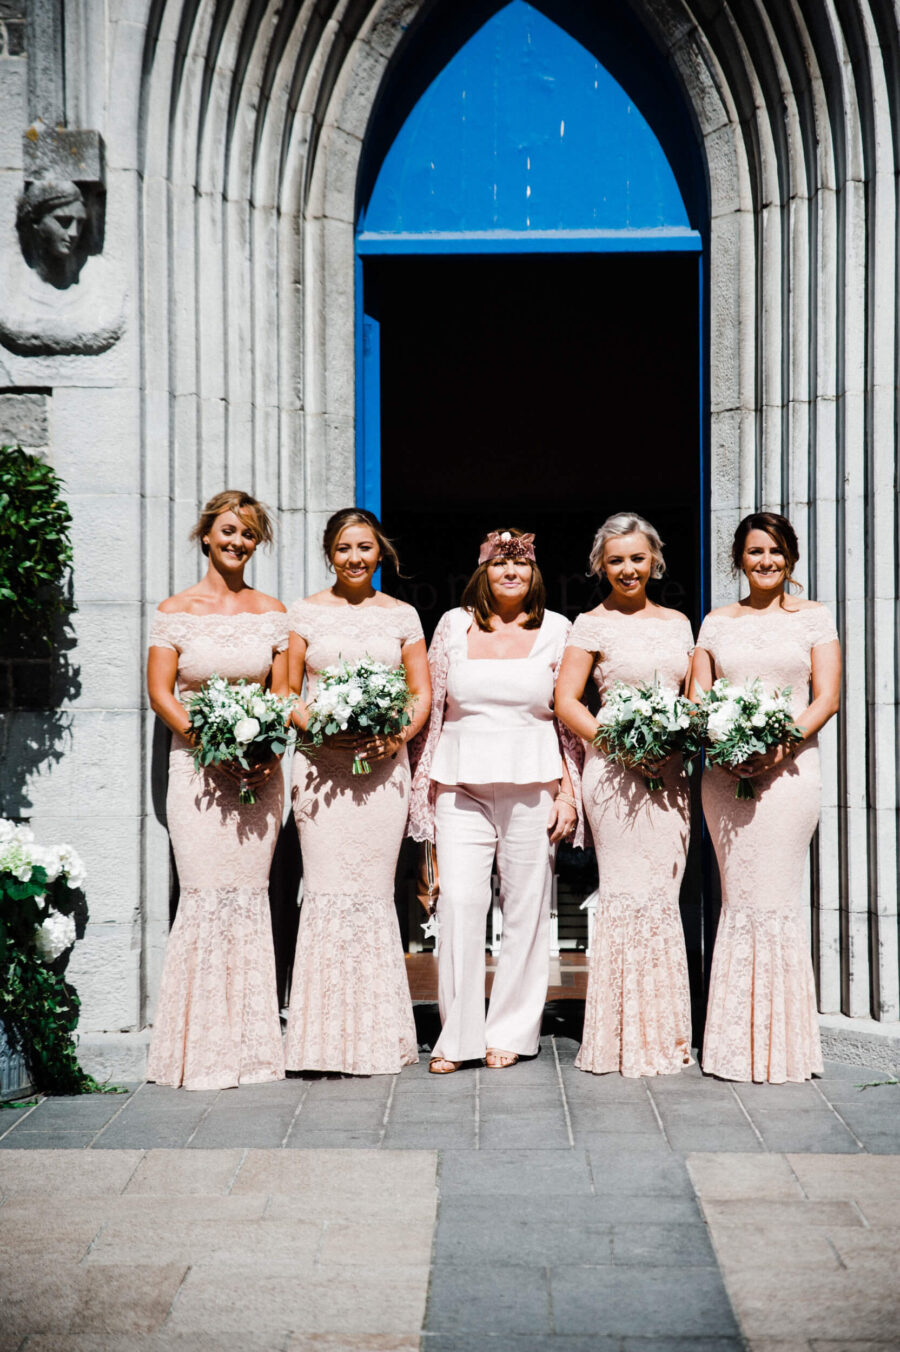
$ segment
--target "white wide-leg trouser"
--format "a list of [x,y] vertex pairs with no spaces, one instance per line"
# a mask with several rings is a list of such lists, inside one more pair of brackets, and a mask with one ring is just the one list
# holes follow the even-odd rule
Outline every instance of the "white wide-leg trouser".
[[[440,1014],[443,1028],[431,1056],[457,1061],[481,1058],[488,1047],[525,1055],[536,1054],[549,976],[549,934],[553,852],[547,835],[550,813],[558,783],[437,786],[435,836],[440,888],[437,912],[439,921],[438,957]],[[488,1012],[485,1018],[485,936],[495,854],[503,921],[502,941]]]

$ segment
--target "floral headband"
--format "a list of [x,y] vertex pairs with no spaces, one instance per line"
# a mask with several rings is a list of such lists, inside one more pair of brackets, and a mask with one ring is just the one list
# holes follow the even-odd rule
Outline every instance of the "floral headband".
[[535,562],[534,543],[535,535],[531,533],[516,537],[507,531],[502,532],[492,531],[480,546],[479,565],[498,558],[519,561]]

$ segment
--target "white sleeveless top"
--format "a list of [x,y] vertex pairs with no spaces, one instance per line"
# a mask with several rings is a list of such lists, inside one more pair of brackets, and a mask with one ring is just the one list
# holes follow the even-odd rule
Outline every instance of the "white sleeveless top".
[[534,632],[534,646],[527,657],[502,659],[470,659],[467,652],[467,635],[473,621],[470,613],[461,609],[452,611],[446,701],[443,723],[429,778],[443,785],[497,783],[547,783],[561,778],[562,758],[553,707],[555,673],[570,627],[565,616],[546,610],[541,628]]

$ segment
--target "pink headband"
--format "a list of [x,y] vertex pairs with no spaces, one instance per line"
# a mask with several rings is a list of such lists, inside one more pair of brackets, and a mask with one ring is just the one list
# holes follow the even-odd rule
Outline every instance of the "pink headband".
[[535,562],[534,543],[534,533],[526,534],[516,537],[505,531],[501,533],[493,530],[480,546],[479,565],[497,558],[510,560]]

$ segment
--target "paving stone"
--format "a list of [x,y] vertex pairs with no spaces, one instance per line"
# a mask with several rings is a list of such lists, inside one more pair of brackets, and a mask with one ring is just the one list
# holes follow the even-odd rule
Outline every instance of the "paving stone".
[[320,1224],[302,1219],[275,1221],[259,1219],[243,1220],[233,1219],[225,1226],[220,1218],[200,1221],[180,1216],[169,1221],[160,1220],[151,1231],[142,1219],[120,1219],[109,1222],[103,1229],[87,1258],[87,1266],[119,1263],[125,1254],[130,1264],[153,1264],[165,1253],[167,1260],[196,1268],[213,1268],[222,1274],[245,1269],[273,1274],[283,1270],[297,1273],[310,1268],[317,1254],[322,1228]]
[[[728,1223],[727,1212],[717,1212],[709,1218],[714,1238],[716,1253],[725,1270],[759,1268],[769,1270],[774,1266],[783,1270],[811,1269],[838,1271],[841,1266],[831,1240],[832,1228],[821,1225],[812,1225],[803,1220],[803,1209],[799,1208],[795,1224],[786,1224],[782,1217],[768,1222],[762,1219],[749,1223],[738,1219]],[[868,1233],[860,1228],[859,1234]]]
[[587,1132],[610,1132],[629,1135],[648,1134],[657,1138],[661,1133],[658,1119],[649,1100],[645,1097],[644,1101],[627,1103],[615,1102],[601,1104],[581,1101],[569,1104],[573,1129],[576,1133]]
[[499,1218],[494,1207],[492,1214],[479,1213],[475,1216],[453,1218],[442,1204],[434,1241],[434,1263],[436,1273],[446,1264],[469,1266],[477,1262],[488,1266],[494,1263],[535,1267],[587,1262],[600,1265],[612,1261],[612,1225],[596,1211],[593,1220],[581,1220],[577,1226],[557,1211],[553,1219],[545,1217],[538,1219],[526,1213],[513,1218],[503,1213]]
[[712,1105],[696,1102],[660,1100],[658,1106],[667,1137],[673,1148],[678,1150],[719,1152],[726,1151],[751,1152],[763,1149],[759,1139],[737,1101],[733,1099]]
[[[477,1332],[487,1343],[488,1335],[533,1334],[537,1331],[550,1332],[550,1308],[546,1266],[513,1265],[493,1263],[486,1267],[480,1264],[461,1264],[435,1269],[432,1276],[425,1327],[428,1332]],[[426,1338],[424,1346],[429,1347],[430,1338]]]
[[399,1122],[389,1124],[382,1142],[385,1149],[403,1149],[472,1150],[475,1145],[475,1122],[464,1122],[431,1120],[426,1122]]
[[716,1261],[707,1227],[700,1222],[689,1224],[619,1222],[612,1225],[612,1254],[614,1263],[666,1267],[691,1267],[716,1266]]
[[573,1133],[578,1146],[601,1155],[607,1154],[613,1157],[617,1155],[644,1154],[671,1157],[672,1153],[671,1148],[663,1134],[658,1128],[654,1133],[639,1132],[632,1135],[625,1132],[611,1131],[584,1130],[573,1123]]
[[816,1082],[808,1081],[801,1083],[772,1084],[768,1083],[733,1083],[733,1092],[753,1114],[755,1108],[776,1109],[790,1109],[796,1112],[807,1110],[819,1111],[823,1108],[822,1098]]
[[365,1099],[355,1103],[343,1100],[327,1100],[317,1101],[307,1098],[297,1115],[296,1126],[317,1130],[331,1130],[380,1129],[383,1124],[386,1105],[379,1100]]
[[437,1203],[436,1179],[437,1155],[432,1151],[391,1152],[364,1150],[324,1150],[248,1151],[234,1183],[232,1194],[264,1193],[272,1197],[267,1215],[277,1219],[301,1213],[305,1218],[356,1219],[379,1217],[391,1220],[433,1220]]
[[353,1129],[345,1131],[337,1129],[308,1129],[296,1123],[286,1142],[287,1149],[377,1149],[382,1140],[382,1128],[372,1129]]
[[187,1144],[189,1149],[224,1148],[233,1147],[276,1148],[280,1147],[291,1126],[295,1109],[292,1105],[288,1104],[280,1109],[263,1111],[255,1110],[248,1112],[246,1108],[217,1107],[203,1120]]
[[227,1194],[244,1156],[240,1149],[227,1150],[152,1150],[145,1156],[128,1184],[127,1193],[183,1196],[193,1194]]
[[640,1265],[625,1267],[589,1268],[553,1268],[550,1277],[554,1327],[559,1332],[633,1335],[647,1337],[739,1336],[739,1331],[719,1271],[708,1268],[682,1269],[645,1268]]
[[307,1334],[330,1332],[359,1335],[395,1333],[409,1337],[421,1328],[425,1306],[427,1280],[414,1281],[405,1273],[393,1280],[382,1271],[370,1275],[357,1269],[332,1268],[321,1276],[268,1276],[260,1273],[236,1283],[223,1283],[221,1276],[213,1271],[193,1269],[186,1278],[166,1327],[175,1334],[231,1332],[237,1327],[247,1326],[269,1333],[271,1339],[286,1339],[288,1334],[299,1328]]
[[612,1151],[592,1143],[589,1155],[593,1183],[597,1193],[617,1193],[631,1196],[652,1195],[693,1197],[691,1183],[683,1162],[670,1152],[630,1152],[618,1148]]
[[714,1337],[710,1338],[693,1336],[691,1338],[665,1337],[661,1338],[625,1337],[621,1343],[621,1352],[745,1352],[746,1345],[742,1337]]
[[779,1155],[731,1153],[727,1156],[691,1153],[686,1158],[687,1166],[697,1191],[704,1203],[708,1200],[799,1198],[804,1195],[797,1177],[786,1159]]
[[900,1324],[900,1286],[895,1272],[889,1275],[873,1271],[785,1270],[774,1265],[765,1275],[758,1269],[725,1268],[726,1281],[745,1333],[749,1337],[882,1339],[896,1337]]
[[479,1129],[479,1141],[481,1149],[569,1149],[571,1145],[561,1105],[549,1112],[536,1112],[528,1117],[508,1116],[500,1113],[488,1118],[482,1117]]
[[[129,1097],[110,1094],[106,1095],[88,1095],[76,1097],[54,1097],[45,1099],[36,1106],[29,1116],[29,1130],[46,1130],[54,1128],[61,1128],[68,1131],[93,1127],[96,1131],[126,1106]],[[0,1126],[4,1120],[0,1117]]]
[[[715,1229],[718,1223],[749,1228],[757,1225],[776,1226],[781,1229],[800,1229],[806,1227],[864,1227],[865,1222],[859,1208],[851,1201],[809,1201],[799,1197],[795,1200],[758,1200],[750,1198],[716,1201],[703,1198],[703,1210],[709,1224]],[[891,1203],[892,1215],[896,1217],[896,1205]]]
[[362,1099],[375,1099],[386,1102],[393,1085],[402,1083],[403,1079],[414,1068],[406,1068],[401,1076],[329,1076],[289,1079],[284,1083],[302,1085],[306,1091],[308,1102],[349,1099],[353,1102],[358,1102]]
[[565,1094],[571,1104],[579,1101],[600,1103],[605,1101],[629,1103],[646,1101],[647,1093],[643,1080],[625,1078],[617,1074],[596,1075],[573,1068],[563,1068],[562,1079]]
[[433,1226],[429,1221],[419,1223],[383,1221],[360,1223],[349,1221],[329,1222],[322,1238],[317,1258],[319,1264],[340,1264],[348,1267],[364,1266],[398,1272],[402,1269],[426,1269],[424,1279],[427,1283],[427,1271],[431,1263]]
[[81,1331],[94,1333],[151,1331],[159,1326],[167,1316],[185,1275],[185,1265],[163,1264],[135,1266],[126,1263],[89,1268],[60,1265],[51,1258],[41,1263],[34,1261],[23,1271],[6,1269],[0,1277],[0,1299],[3,1309],[4,1327],[25,1334],[35,1332],[68,1334]]
[[439,1224],[471,1224],[475,1228],[479,1225],[488,1232],[501,1218],[504,1224],[528,1223],[537,1226],[551,1226],[564,1221],[575,1231],[599,1228],[618,1222],[681,1224],[702,1224],[702,1215],[692,1192],[685,1196],[617,1194],[587,1194],[579,1196],[567,1194],[561,1202],[552,1195],[508,1195],[503,1198],[501,1213],[495,1197],[466,1194],[453,1195],[441,1194]]
[[[461,1122],[470,1122],[474,1120],[475,1102],[475,1095],[468,1095],[464,1098],[452,1098],[439,1093],[428,1093],[424,1092],[417,1094],[408,1094],[404,1096],[396,1096],[392,1104],[389,1119],[390,1123],[406,1122],[423,1123],[431,1120]],[[496,1108],[490,1108],[490,1112],[497,1112]]]
[[802,1111],[765,1109],[759,1109],[753,1112],[754,1122],[769,1149],[778,1152],[809,1150],[836,1153],[842,1152],[851,1153],[858,1152],[860,1148],[848,1130],[830,1110],[819,1111],[807,1110]]
[[83,1130],[70,1130],[52,1129],[44,1131],[33,1131],[27,1130],[23,1127],[0,1140],[0,1150],[83,1150],[90,1146],[96,1133],[95,1129]]
[[109,1154],[89,1151],[79,1153],[77,1167],[73,1167],[69,1153],[50,1150],[33,1150],[20,1152],[9,1150],[0,1155],[0,1195],[11,1196],[34,1195],[61,1198],[68,1196],[120,1193],[144,1158],[142,1151],[122,1151]]
[[889,1195],[895,1198],[900,1196],[900,1156],[892,1158],[882,1156],[860,1155],[853,1156],[809,1155],[790,1153],[786,1159],[809,1198],[853,1198],[860,1202],[870,1199],[877,1201]]
[[[828,1229],[828,1238],[847,1267],[867,1272],[880,1271],[887,1275],[891,1271],[900,1281],[900,1220],[895,1220],[895,1225],[882,1225],[870,1230],[846,1229]],[[900,1328],[897,1328],[897,1340],[900,1340]]]
[[164,1327],[160,1332],[145,1334],[84,1334],[64,1335],[57,1333],[49,1335],[31,1334],[26,1347],[33,1352],[272,1352],[272,1342],[268,1336],[246,1328],[239,1333],[207,1335],[200,1333],[185,1335],[174,1335]]
[[316,1334],[294,1333],[288,1340],[284,1347],[284,1352],[419,1352],[420,1342],[418,1334],[408,1335],[355,1334],[350,1337],[340,1334]]
[[492,1150],[468,1156],[455,1152],[443,1159],[440,1179],[441,1197],[457,1194],[509,1194],[527,1196],[551,1193],[555,1195],[586,1194],[592,1191],[584,1152],[527,1150]]
[[466,1332],[447,1333],[437,1332],[426,1332],[421,1343],[421,1352],[621,1352],[622,1342],[618,1337],[601,1337],[587,1336],[565,1337],[550,1333],[536,1334],[522,1334],[506,1333],[488,1336]]

